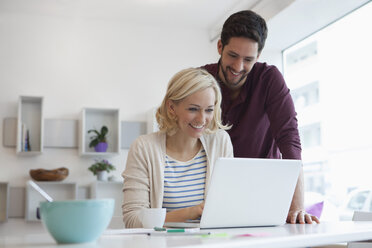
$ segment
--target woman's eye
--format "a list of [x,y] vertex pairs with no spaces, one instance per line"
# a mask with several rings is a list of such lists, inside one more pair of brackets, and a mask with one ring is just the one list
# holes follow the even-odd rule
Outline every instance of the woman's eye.
[[199,109],[195,108],[190,108],[187,110],[192,111],[197,111]]
[[214,111],[214,109],[206,109],[206,113],[207,111],[209,113]]

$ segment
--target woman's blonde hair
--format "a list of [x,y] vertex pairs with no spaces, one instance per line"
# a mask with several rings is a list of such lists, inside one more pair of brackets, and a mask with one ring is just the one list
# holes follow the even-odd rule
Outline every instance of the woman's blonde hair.
[[176,103],[197,92],[210,87],[215,91],[215,99],[213,115],[214,118],[206,129],[206,133],[212,133],[219,129],[229,129],[230,127],[222,124],[221,119],[221,100],[222,98],[219,86],[214,77],[205,70],[200,68],[188,68],[190,69],[185,69],[175,74],[169,82],[167,87],[167,91],[161,105],[156,112],[156,119],[158,123],[160,131],[165,131],[167,134],[172,135],[177,132],[178,126],[176,116],[168,112],[167,103],[169,99]]

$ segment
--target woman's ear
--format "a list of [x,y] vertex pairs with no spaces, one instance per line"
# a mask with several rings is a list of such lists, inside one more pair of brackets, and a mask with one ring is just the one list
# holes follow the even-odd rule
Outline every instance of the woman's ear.
[[166,104],[168,113],[174,116],[175,114],[175,103],[171,100],[167,100]]

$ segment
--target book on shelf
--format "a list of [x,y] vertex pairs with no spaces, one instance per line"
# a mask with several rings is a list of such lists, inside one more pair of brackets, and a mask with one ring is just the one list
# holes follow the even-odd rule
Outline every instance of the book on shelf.
[[25,151],[25,143],[26,129],[26,125],[27,124],[23,123],[21,125],[21,151]]
[[22,123],[22,128],[21,145],[22,151],[31,151],[30,140],[29,129],[28,131],[27,127],[25,123]]
[[25,148],[26,151],[31,151],[30,140],[29,130],[27,129],[26,133]]

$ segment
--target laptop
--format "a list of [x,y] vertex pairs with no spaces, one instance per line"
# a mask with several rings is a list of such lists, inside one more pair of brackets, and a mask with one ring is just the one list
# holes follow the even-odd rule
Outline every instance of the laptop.
[[199,223],[192,222],[168,222],[163,226],[170,227],[188,227],[213,228],[248,227],[259,226],[272,226],[281,225],[285,223],[295,189],[302,164],[301,160],[271,159],[229,158],[219,158],[216,162],[213,170],[202,216]]

